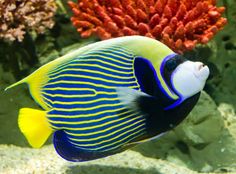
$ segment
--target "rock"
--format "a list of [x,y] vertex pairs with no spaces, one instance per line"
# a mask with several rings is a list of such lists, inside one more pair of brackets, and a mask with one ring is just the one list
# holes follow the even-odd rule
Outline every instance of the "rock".
[[[177,127],[174,131],[179,138],[179,140],[184,142],[189,145],[194,146],[205,146],[211,143],[220,137],[224,124],[223,119],[220,114],[214,101],[203,91],[197,105],[183,122],[180,126]],[[210,132],[209,130],[210,127]]]
[[0,145],[0,157],[1,161],[0,166],[0,173],[13,174],[29,174],[33,173],[37,174],[42,173],[59,174],[74,174],[78,173],[83,174],[90,174],[94,173],[99,174],[123,174],[121,173],[130,174],[191,174],[197,174],[197,173],[188,169],[160,159],[154,159],[142,156],[140,153],[129,150],[122,153],[105,158],[88,162],[78,163],[74,163],[68,162],[59,157],[56,153],[52,145],[47,145],[40,149],[24,148],[19,147],[11,145]]

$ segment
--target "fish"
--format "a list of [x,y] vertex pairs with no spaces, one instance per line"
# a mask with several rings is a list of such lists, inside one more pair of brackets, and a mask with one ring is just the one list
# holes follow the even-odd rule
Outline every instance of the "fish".
[[19,128],[33,148],[40,148],[52,133],[53,135],[53,142],[56,152],[63,158],[69,161],[80,162],[93,160],[105,157],[119,153],[139,144],[158,138],[174,128],[184,120],[196,104],[203,89],[210,72],[207,66],[200,62],[193,62],[174,52],[168,47],[162,43],[154,39],[143,36],[124,36],[93,43],[77,49],[44,65],[28,76],[6,88],[7,90],[23,83],[28,84],[29,90],[32,97],[42,110],[30,108],[21,108],[19,112],[18,121]]

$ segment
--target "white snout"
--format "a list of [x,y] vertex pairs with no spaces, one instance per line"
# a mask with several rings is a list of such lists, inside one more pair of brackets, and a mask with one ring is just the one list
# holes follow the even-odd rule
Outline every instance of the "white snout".
[[195,66],[195,71],[194,73],[197,78],[199,78],[199,80],[205,81],[208,77],[210,72],[208,66],[205,65],[201,62],[194,62]]
[[172,74],[172,85],[179,94],[185,99],[192,96],[197,93],[201,91],[204,87],[206,81],[209,75],[209,69],[207,66],[200,62],[185,61],[177,67],[175,71]]

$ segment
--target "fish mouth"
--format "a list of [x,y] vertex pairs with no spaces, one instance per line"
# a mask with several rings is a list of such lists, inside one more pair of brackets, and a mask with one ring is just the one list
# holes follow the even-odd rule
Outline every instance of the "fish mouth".
[[210,71],[207,65],[204,64],[199,62],[198,64],[197,62],[196,68],[196,72],[194,73],[197,78],[204,81],[209,77]]

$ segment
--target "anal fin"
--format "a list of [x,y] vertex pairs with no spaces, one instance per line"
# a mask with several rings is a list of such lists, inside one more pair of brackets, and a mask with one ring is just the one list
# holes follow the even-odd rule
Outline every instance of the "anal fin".
[[54,133],[53,143],[56,150],[59,155],[66,160],[74,162],[81,162],[93,160],[111,155],[118,152],[112,151],[101,152],[95,151],[90,151],[77,147],[71,143],[70,142],[66,134],[63,130],[59,130]]

